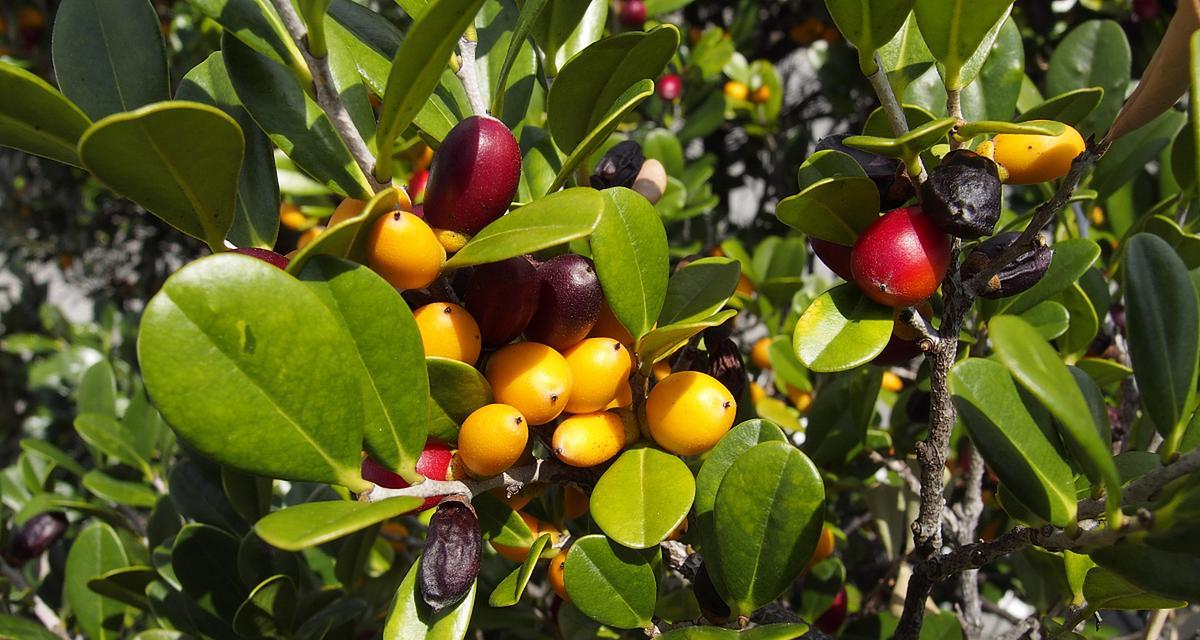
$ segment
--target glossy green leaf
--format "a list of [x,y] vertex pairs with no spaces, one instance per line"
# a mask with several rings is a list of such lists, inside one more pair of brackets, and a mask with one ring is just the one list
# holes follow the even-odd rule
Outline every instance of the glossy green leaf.
[[528,525],[521,516],[498,497],[490,493],[481,493],[472,499],[480,524],[483,539],[503,546],[528,547],[536,540]]
[[630,629],[647,626],[654,612],[657,586],[653,564],[658,553],[657,549],[637,550],[624,547],[601,535],[587,535],[574,542],[566,559],[564,569],[564,580],[573,604],[589,617],[601,623],[615,628]]
[[271,142],[246,111],[235,93],[220,52],[211,55],[185,75],[176,93],[176,99],[199,102],[219,108],[236,121],[242,131],[245,144],[243,158],[238,180],[235,215],[227,236],[237,246],[273,247],[277,236],[279,221],[279,189]]
[[972,60],[980,49],[988,50],[1001,24],[1011,9],[1012,0],[915,0],[914,14],[924,40],[934,58],[943,66],[947,89],[960,89],[970,83],[982,62]]
[[1077,89],[1099,87],[1103,90],[1102,99],[1088,116],[1080,121],[1077,128],[1083,136],[1102,133],[1109,127],[1124,101],[1127,87],[1130,82],[1131,50],[1124,32],[1119,24],[1110,20],[1089,20],[1075,27],[1061,40],[1051,56],[1045,82],[1047,95],[1054,97]]
[[1102,439],[1093,420],[1086,399],[1069,371],[1046,341],[1027,323],[1015,316],[997,316],[989,322],[990,337],[997,356],[1023,388],[1039,400],[1055,418],[1060,426],[1060,435],[1093,482],[1104,484],[1109,496],[1110,518],[1120,499],[1120,483],[1107,441]]
[[262,539],[275,547],[289,551],[297,551],[334,540],[419,507],[424,499],[408,497],[397,497],[369,503],[345,500],[313,502],[296,505],[269,514],[254,525],[254,530]]
[[1009,134],[1053,136],[1060,135],[1066,130],[1063,124],[1049,120],[1031,120],[1018,123],[1003,121],[983,121],[967,122],[956,130],[955,135],[958,139],[965,141],[982,134]]
[[903,95],[907,84],[919,77],[934,64],[934,59],[921,35],[914,16],[910,13],[892,39],[880,47],[878,52],[883,64],[883,68],[896,95]]
[[158,16],[152,4],[146,0],[66,0],[59,5],[55,16],[52,43],[54,69],[60,90],[94,120],[169,99],[169,82],[166,55]]
[[277,13],[271,6],[269,0],[188,0],[188,4],[221,26],[223,31],[235,37],[247,46],[279,63],[289,67],[297,78],[311,78],[301,53],[288,33]]
[[573,172],[605,142],[634,108],[654,93],[654,84],[652,80],[645,79],[636,82],[619,95],[607,110],[605,110],[594,128],[590,129],[568,155],[549,187],[551,193],[564,185]]
[[286,67],[227,34],[222,40],[222,52],[233,87],[247,112],[276,145],[304,172],[334,192],[367,201],[373,193],[368,181],[317,102],[305,92],[301,85]]
[[1056,301],[1042,301],[1020,314],[1020,317],[1036,329],[1047,340],[1052,340],[1064,334],[1070,325],[1071,317],[1066,307]]
[[241,581],[237,569],[238,539],[226,532],[209,525],[192,523],[185,525],[177,536],[170,552],[170,565],[185,595],[201,608],[226,620],[231,620],[247,595],[247,590]]
[[430,421],[428,427],[428,435],[449,443],[456,443],[459,427],[464,419],[475,410],[493,401],[492,391],[488,382],[477,369],[458,360],[436,357],[426,357],[426,366],[428,374],[430,399]]
[[120,480],[98,470],[92,470],[82,477],[83,487],[100,498],[119,504],[136,507],[150,508],[157,502],[157,494],[145,484],[138,482]]
[[462,640],[466,635],[470,621],[478,585],[477,580],[460,601],[436,614],[423,602],[418,584],[418,576],[421,559],[419,557],[411,566],[396,592],[381,638],[385,640]]
[[157,577],[155,570],[148,566],[133,566],[110,570],[101,575],[87,581],[88,588],[100,595],[145,610],[149,610],[150,606],[145,594],[145,587]]
[[1184,264],[1166,242],[1150,234],[1138,234],[1128,241],[1124,261],[1124,282],[1128,347],[1144,410],[1172,449],[1177,446],[1187,420],[1186,409],[1195,393],[1200,345],[1200,311],[1196,293]]
[[783,222],[811,236],[842,245],[852,245],[863,230],[878,218],[880,205],[878,189],[860,166],[847,154],[834,150],[825,150],[816,153],[805,160],[798,170],[801,191],[780,201],[776,209],[776,216]]
[[1113,545],[1094,550],[1089,554],[1099,566],[1112,572],[1129,583],[1152,594],[1171,599],[1193,602],[1200,599],[1200,558],[1194,554],[1166,551],[1135,542],[1119,542]]
[[586,48],[567,63],[555,79],[547,98],[547,121],[554,140],[561,149],[575,149],[605,119],[611,108],[628,88],[643,80],[652,80],[658,77],[678,46],[680,33],[674,25],[666,24],[647,32],[626,32],[600,41]]
[[1083,592],[1089,607],[1096,609],[1121,610],[1146,610],[1179,608],[1187,605],[1186,601],[1162,597],[1146,592],[1144,588],[1134,585],[1108,569],[1096,567],[1088,571],[1083,587]]
[[846,370],[870,361],[882,351],[890,338],[894,324],[891,310],[866,298],[854,283],[844,283],[822,294],[807,308],[796,324],[793,339],[793,345],[800,362],[813,371],[829,372]]
[[365,488],[359,474],[363,411],[357,403],[342,400],[360,397],[363,381],[353,357],[355,347],[345,330],[308,286],[273,266],[245,255],[217,255],[194,262],[173,274],[146,307],[139,333],[139,358],[148,391],[171,426],[188,443],[212,459],[245,471],[268,477],[336,483],[355,489]]
[[1076,126],[1095,110],[1102,100],[1105,94],[1103,87],[1095,86],[1070,90],[1048,99],[1030,108],[1019,115],[1016,121],[1021,122],[1035,120],[1051,120],[1061,122],[1072,126]]
[[[548,76],[555,77],[568,61],[585,48],[603,37],[608,16],[608,3],[585,0],[554,0],[545,7],[531,29],[544,54],[543,62]],[[518,0],[517,4],[523,10],[529,4],[529,0]]]
[[1045,274],[1034,286],[1018,295],[997,301],[989,308],[994,309],[993,313],[1020,314],[1042,301],[1048,299],[1079,280],[1095,261],[1100,253],[1099,246],[1091,240],[1079,238],[1061,241],[1053,245],[1054,254],[1050,266]]
[[[1100,327],[1097,311],[1079,283],[1073,283],[1058,294],[1057,298],[1068,314],[1069,318],[1066,330],[1058,339],[1058,345],[1061,352],[1066,353],[1073,353],[1083,351],[1090,346]],[[1036,304],[1034,309],[1045,303]]]
[[[456,44],[483,4],[485,0],[435,0],[411,26],[393,60],[383,97],[377,134],[380,158],[390,158],[395,138],[412,122],[438,84]],[[378,167],[376,178],[388,182],[392,175],[383,175]],[[379,163],[379,167],[389,167],[390,163]]]
[[76,410],[77,414],[90,413],[99,414],[115,419],[117,415],[116,383],[114,371],[111,364],[106,360],[100,360],[86,370],[80,380],[79,386],[75,391]]
[[1114,361],[1097,358],[1085,357],[1076,361],[1075,366],[1087,373],[1099,386],[1103,387],[1120,381],[1132,374],[1132,369]]
[[590,246],[596,270],[606,298],[614,314],[636,339],[646,334],[654,325],[663,307],[667,289],[669,268],[667,238],[663,224],[653,207],[642,195],[624,187],[603,190],[606,207],[591,237]]
[[80,141],[80,156],[85,166],[114,191],[136,202],[180,231],[206,242],[216,252],[223,248],[225,236],[233,221],[237,184],[244,148],[243,136],[235,120],[216,108],[198,103],[175,101],[150,105],[131,112],[114,114],[98,121],[84,133]]
[[245,637],[273,637],[290,629],[297,608],[297,596],[295,584],[292,579],[285,575],[277,575],[269,578],[256,586],[244,602],[237,610],[232,621],[235,631]]
[[[532,29],[536,23],[543,9],[549,4],[548,0],[527,0],[519,7],[519,16],[513,29],[508,38],[508,42],[499,72],[496,78],[496,86],[505,88],[508,84],[508,77],[522,50],[528,48],[527,42]],[[503,114],[506,91],[493,91],[491,106],[491,113]]]
[[661,311],[657,316],[658,327],[698,320],[709,316],[722,308],[734,292],[740,277],[740,267],[738,262],[731,259],[714,257],[694,260],[670,277]]
[[[974,76],[974,80],[960,89],[960,101],[963,117],[968,121],[1007,121],[1011,119],[1018,103],[1025,77],[1024,46],[1019,29],[1011,17],[996,25],[995,33],[989,32],[987,45],[976,50],[963,69],[963,77]],[[947,115],[946,104],[946,87],[938,69],[931,68],[907,85],[902,100],[920,105],[941,116]],[[971,140],[971,136],[960,133],[956,137],[962,141]]]
[[299,277],[322,301],[344,327],[354,343],[356,356],[363,370],[362,402],[365,415],[363,430],[367,450],[374,460],[413,483],[421,479],[414,467],[426,441],[429,388],[422,340],[410,309],[396,290],[367,267],[329,256],[319,256],[309,261]]
[[950,372],[949,386],[960,417],[970,437],[1002,484],[1019,496],[1022,504],[1042,520],[1061,527],[1073,521],[1076,512],[1073,473],[1045,432],[1041,429],[1027,410],[1007,369],[995,360],[971,358],[958,362]]
[[591,234],[599,224],[607,205],[603,196],[594,189],[580,187],[565,190],[537,200],[506,215],[484,227],[466,246],[446,262],[445,270],[494,262],[564,244]]
[[0,94],[20,98],[5,100],[0,105],[0,145],[9,147],[76,166],[83,166],[77,151],[78,139],[92,123],[78,107],[43,79],[12,64],[0,62]]
[[133,442],[132,434],[122,425],[113,418],[100,414],[81,414],[74,420],[74,425],[81,438],[105,454],[123,463],[140,471],[148,478],[152,475],[148,461],[141,456]]
[[[691,508],[695,494],[695,481],[690,470],[678,457],[652,448],[637,448],[625,452],[603,473],[592,492],[589,505],[591,516],[603,532],[611,539],[624,546],[639,549],[654,547],[666,538],[683,520]],[[670,487],[671,491],[664,491],[663,487]]]
[[707,328],[717,326],[738,314],[735,309],[727,309],[703,319],[684,321],[658,327],[648,333],[638,341],[636,352],[645,374],[649,374],[649,369],[653,364],[667,357],[683,346],[693,336]]
[[874,53],[891,40],[904,23],[914,5],[914,0],[876,0],[872,2],[850,2],[834,0],[826,0],[825,4],[840,33],[859,51],[860,67],[865,74],[875,73],[876,66],[873,60]]
[[810,459],[788,442],[766,442],[757,445],[741,455],[728,470],[719,487],[713,508],[715,547],[708,561],[720,565],[720,572],[731,608],[736,615],[749,615],[762,606],[780,596],[802,572],[815,549],[824,520],[824,487],[820,474]]
[[99,596],[88,587],[88,581],[115,569],[127,566],[129,562],[126,552],[115,530],[103,521],[93,521],[82,530],[72,543],[66,559],[65,574],[63,580],[63,598],[70,606],[77,624],[89,638],[97,640],[115,639],[121,637],[125,605],[110,598]]
[[1135,178],[1139,173],[1138,168],[1156,160],[1164,149],[1175,139],[1186,123],[1187,117],[1184,113],[1171,109],[1167,110],[1146,124],[1114,141],[1104,157],[1097,163],[1092,182],[1104,198]]
[[508,607],[517,604],[522,597],[535,568],[542,555],[543,551],[550,542],[550,534],[541,534],[529,550],[523,565],[514,570],[499,583],[489,597],[489,607]]

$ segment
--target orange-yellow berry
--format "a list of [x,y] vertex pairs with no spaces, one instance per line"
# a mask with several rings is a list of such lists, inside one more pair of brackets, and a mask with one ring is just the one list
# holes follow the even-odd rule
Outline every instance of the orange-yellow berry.
[[646,404],[647,418],[651,437],[663,448],[678,455],[695,455],[711,449],[731,427],[736,413],[736,403],[728,389],[713,377],[699,372],[685,371],[672,374],[655,386],[650,393]]
[[463,423],[458,435],[459,455],[470,472],[481,477],[490,477],[507,470],[521,457],[528,441],[528,429],[524,416],[514,407],[503,404],[490,404],[479,408],[469,415]]
[[416,310],[413,315],[422,339],[425,355],[450,358],[474,365],[479,356],[482,344],[480,330],[475,320],[466,309],[452,303],[438,302],[425,305]]
[[617,340],[610,338],[587,338],[561,352],[571,370],[573,382],[570,396],[565,411],[572,413],[588,413],[602,410],[615,399],[623,382],[628,383],[632,362],[628,350]]
[[496,401],[516,407],[534,426],[548,423],[563,412],[571,396],[573,376],[566,360],[561,354],[544,344],[529,342],[511,344],[495,352],[487,361],[485,377],[491,385]]
[[806,567],[806,571],[818,563],[824,560],[833,554],[836,542],[833,530],[827,523],[823,527],[815,550]]
[[671,374],[671,366],[665,359],[654,364],[652,368],[652,372],[656,382],[660,382]]
[[772,337],[764,337],[755,342],[751,350],[751,360],[754,365],[760,369],[766,370],[771,368],[769,352],[772,341]]
[[398,211],[379,218],[372,227],[367,240],[368,265],[394,287],[400,289],[419,289],[427,286],[436,279],[446,258],[445,251],[430,228],[423,220],[408,212]]
[[743,101],[747,99],[749,93],[749,89],[747,85],[741,82],[732,80],[725,83],[723,90],[726,96],[734,100],[738,100]]
[[570,601],[565,584],[565,563],[569,550],[565,550],[550,560],[547,574],[548,580],[556,594],[565,601]]
[[789,386],[787,388],[787,395],[792,404],[799,412],[803,413],[812,405],[812,396],[811,392],[802,390]]
[[[556,552],[551,550],[552,546],[558,543],[562,533],[551,524],[537,519],[523,512],[518,512],[518,514],[531,531],[533,541],[543,534],[550,534],[550,543],[543,552],[543,557]],[[515,563],[523,563],[530,549],[526,546],[510,546],[491,543],[499,555]]]
[[625,444],[625,427],[622,418],[617,414],[605,411],[574,415],[562,421],[555,429],[551,442],[552,451],[558,459],[569,465],[582,468],[594,467],[607,461],[617,454]]
[[1032,184],[1057,179],[1067,174],[1075,157],[1084,151],[1085,143],[1079,132],[1070,126],[1066,126],[1061,134],[1052,136],[1024,134],[1001,134],[994,137],[994,160],[1008,172],[1007,184]]
[[563,514],[566,519],[572,519],[580,517],[588,511],[589,503],[589,496],[571,486],[566,486],[563,491]]
[[615,316],[606,300],[602,305],[598,319],[590,332],[588,337],[605,337],[615,339],[628,348],[633,346],[634,338]]

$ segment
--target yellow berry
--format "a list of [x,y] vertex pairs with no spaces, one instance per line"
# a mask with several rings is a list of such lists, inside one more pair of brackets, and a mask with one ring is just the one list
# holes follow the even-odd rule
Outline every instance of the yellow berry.
[[881,384],[882,389],[895,393],[900,392],[903,388],[903,380],[896,374],[890,371],[884,371]]
[[574,415],[562,421],[555,429],[551,444],[552,450],[557,458],[568,465],[584,468],[592,467],[607,461],[617,454],[625,444],[625,426],[620,416],[610,412],[597,412]]
[[571,413],[588,413],[602,410],[616,398],[622,382],[627,382],[631,369],[632,361],[628,351],[620,342],[611,338],[588,338],[562,351],[562,354],[571,370],[573,383],[570,396],[565,410]]
[[466,309],[451,303],[438,302],[425,305],[416,310],[413,315],[422,339],[425,355],[450,358],[474,365],[479,356],[481,348],[481,336],[479,328],[475,320]]
[[749,93],[749,89],[747,85],[741,82],[732,80],[725,83],[723,90],[726,96],[734,100],[746,100]]
[[551,421],[563,412],[571,395],[573,378],[570,367],[561,354],[544,344],[529,342],[511,344],[495,352],[487,361],[485,376],[491,385],[496,401],[516,407],[528,420],[531,425],[541,425]]
[[789,386],[787,388],[787,395],[792,404],[799,412],[803,413],[812,405],[812,393]]
[[734,293],[736,293],[748,298],[753,297],[756,291],[756,289],[753,283],[745,274],[741,274]]
[[567,592],[565,582],[565,571],[564,571],[567,554],[565,550],[550,560],[547,574],[548,580],[556,594],[565,601],[570,601]]
[[711,449],[731,427],[736,413],[736,402],[728,390],[714,378],[701,372],[685,371],[672,374],[653,387],[646,404],[647,418],[651,436],[662,448],[678,455],[695,455]]
[[826,524],[822,529],[817,546],[805,569],[806,571],[816,564],[822,561],[832,555],[835,549],[836,542],[834,533],[832,528]]
[[367,204],[365,201],[352,198],[345,198],[336,208],[328,220],[327,225],[331,227],[337,224],[360,214]]
[[528,430],[524,416],[514,407],[503,404],[490,404],[479,408],[469,415],[463,423],[458,435],[459,455],[470,472],[481,477],[494,476],[511,467],[523,455],[528,439]]
[[757,405],[760,401],[766,397],[766,393],[762,386],[754,382],[751,382],[749,389],[752,404]]
[[1075,157],[1084,151],[1085,143],[1078,131],[1069,126],[1065,126],[1065,132],[1055,136],[1020,134],[998,134],[993,140],[995,147],[994,160],[1008,171],[1008,184],[1032,184],[1057,179],[1067,174]]
[[763,85],[751,93],[750,98],[751,102],[758,104],[765,103],[771,97],[771,91],[769,87],[765,85]]
[[632,387],[626,378],[618,387],[616,394],[612,401],[607,404],[604,408],[606,409],[627,408],[631,406],[633,401],[632,392]]
[[772,341],[772,337],[764,337],[755,342],[751,350],[751,360],[754,365],[760,369],[767,370],[771,368],[771,364],[769,356],[769,352]]
[[660,382],[671,374],[671,368],[669,364],[665,359],[654,364],[652,368],[652,372],[656,382]]
[[418,289],[427,286],[436,279],[446,258],[445,251],[430,228],[423,220],[408,212],[399,211],[379,218],[372,227],[367,240],[368,265],[394,287],[401,289]]
[[302,233],[297,242],[297,249],[302,249],[317,238],[326,228],[322,226],[313,226]]
[[588,337],[605,337],[615,339],[628,348],[633,346],[634,338],[615,316],[606,300],[602,305],[599,316]]

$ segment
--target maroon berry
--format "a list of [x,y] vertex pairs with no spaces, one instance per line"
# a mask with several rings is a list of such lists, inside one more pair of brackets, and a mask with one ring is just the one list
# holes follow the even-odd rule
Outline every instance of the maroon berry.
[[672,102],[676,100],[680,97],[682,90],[682,80],[677,74],[665,74],[658,79],[657,92],[660,98],[665,101]]
[[838,276],[848,281],[854,281],[851,269],[851,247],[846,246],[827,241],[814,237],[810,237],[809,242],[815,255],[832,271]]
[[815,622],[815,626],[826,634],[836,634],[846,619],[847,609],[847,594],[845,590],[841,589],[836,596],[832,604]]
[[564,254],[546,261],[538,267],[539,293],[537,309],[526,330],[526,336],[529,340],[542,343],[560,351],[584,339],[598,320],[603,300],[603,293],[591,260],[574,254]]
[[447,135],[433,158],[424,197],[425,219],[432,227],[473,235],[506,212],[516,193],[520,176],[521,158],[519,145],[509,129],[499,120],[485,116],[472,116],[457,124]]
[[290,261],[287,257],[266,249],[251,247],[235,248],[232,252],[253,257],[268,263],[280,269],[286,269]]
[[622,25],[629,27],[638,28],[642,26],[646,20],[647,14],[645,3],[641,0],[623,0],[619,8],[618,19]]
[[518,256],[500,262],[480,265],[473,269],[466,284],[463,298],[466,308],[475,319],[479,327],[483,344],[489,347],[496,347],[509,343],[524,332],[537,309],[539,293],[538,271],[526,257]]

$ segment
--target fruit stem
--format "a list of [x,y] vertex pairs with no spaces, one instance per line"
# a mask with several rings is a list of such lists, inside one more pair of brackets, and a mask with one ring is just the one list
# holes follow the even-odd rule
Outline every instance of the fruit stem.
[[961,101],[961,90],[957,89],[947,89],[947,112],[950,117],[955,119],[955,124],[950,137],[950,146],[951,150],[959,149],[965,144],[959,141],[953,134],[956,130],[964,124]]
[[475,115],[484,116],[488,115],[485,101],[483,99],[479,81],[476,60],[477,34],[472,24],[460,39],[458,44],[461,60],[459,67],[455,72],[463,86],[472,109]]

